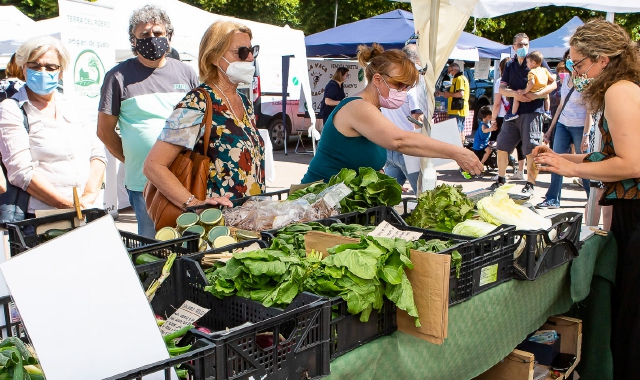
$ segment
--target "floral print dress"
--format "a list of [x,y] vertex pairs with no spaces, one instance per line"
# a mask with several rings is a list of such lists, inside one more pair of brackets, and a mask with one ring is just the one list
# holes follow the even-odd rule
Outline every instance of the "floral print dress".
[[[236,120],[226,103],[223,96],[216,93],[206,83],[199,86],[208,91],[213,104],[211,137],[207,154],[211,160],[207,197],[230,194],[235,198],[261,194],[265,191],[265,154],[264,143],[255,125],[253,107],[246,97],[238,91],[246,111],[243,121]],[[201,128],[206,102],[202,93],[191,90],[175,107],[158,139],[176,145],[203,153],[203,144],[204,124]]]

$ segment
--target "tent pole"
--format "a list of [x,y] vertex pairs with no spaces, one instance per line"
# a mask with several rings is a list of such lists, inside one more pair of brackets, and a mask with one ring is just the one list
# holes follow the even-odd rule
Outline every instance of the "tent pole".
[[432,65],[436,62],[437,44],[438,29],[440,0],[431,0],[430,19],[430,33],[429,38],[429,58]]
[[607,12],[606,15],[606,20],[612,23],[614,22],[615,14],[614,12]]
[[337,25],[337,21],[338,9],[338,0],[335,0],[335,6],[334,23],[334,29]]

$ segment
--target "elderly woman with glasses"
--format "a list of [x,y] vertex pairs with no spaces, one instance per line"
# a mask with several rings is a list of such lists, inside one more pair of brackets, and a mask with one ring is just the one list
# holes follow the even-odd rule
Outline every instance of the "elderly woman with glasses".
[[252,84],[254,69],[253,59],[258,55],[259,47],[251,45],[252,33],[249,28],[234,21],[217,21],[208,28],[201,41],[199,55],[199,76],[203,82],[199,87],[207,91],[212,101],[212,130],[207,154],[211,160],[206,199],[196,199],[169,170],[170,166],[180,152],[186,148],[202,153],[204,129],[201,125],[205,112],[205,100],[198,90],[190,91],[175,108],[145,161],[143,173],[167,199],[179,207],[195,206],[205,203],[231,205],[228,199],[261,194],[265,191],[265,154],[264,143],[257,130],[252,103],[237,88],[240,83]]
[[[33,217],[35,210],[73,208],[73,188],[77,188],[81,207],[88,208],[95,204],[103,206],[98,198],[105,169],[106,159],[104,147],[97,138],[94,123],[80,118],[71,102],[66,101],[62,94],[57,92],[58,83],[69,62],[69,54],[59,40],[49,36],[31,38],[18,48],[16,54],[16,63],[23,71],[27,83],[11,98],[0,103],[0,152],[9,183],[24,190],[30,195],[26,217]],[[9,222],[11,218],[2,217],[2,222]]]
[[414,64],[403,51],[394,49],[385,51],[378,43],[371,47],[363,45],[358,48],[358,60],[365,69],[365,73],[368,83],[362,91],[341,101],[327,120],[323,128],[323,135],[318,146],[317,152],[310,164],[307,172],[303,178],[301,183],[309,183],[321,180],[326,182],[343,168],[357,170],[361,167],[371,167],[376,170],[381,170],[387,161],[387,149],[411,156],[445,158],[454,159],[464,171],[474,174],[480,174],[483,170],[483,166],[472,151],[436,140],[424,135],[405,131],[397,127],[381,113],[380,108],[395,109],[400,108],[405,102],[408,90],[412,88],[418,80],[419,74]]

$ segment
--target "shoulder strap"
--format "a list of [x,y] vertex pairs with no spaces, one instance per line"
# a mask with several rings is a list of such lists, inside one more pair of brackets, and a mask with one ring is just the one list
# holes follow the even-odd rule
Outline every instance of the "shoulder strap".
[[575,88],[576,87],[572,87],[568,93],[563,104],[560,110],[559,116],[561,115],[567,103]]
[[18,106],[23,114],[23,124],[27,132],[28,134],[30,130],[29,126],[28,119],[28,118],[25,110],[18,100],[14,98],[10,98],[15,101]]
[[195,90],[203,95],[205,99],[205,110],[203,118],[203,122],[201,124],[201,129],[204,123],[205,129],[203,137],[204,149],[203,153],[206,157],[208,150],[210,139],[212,124],[212,101],[208,91],[201,87],[197,87]]

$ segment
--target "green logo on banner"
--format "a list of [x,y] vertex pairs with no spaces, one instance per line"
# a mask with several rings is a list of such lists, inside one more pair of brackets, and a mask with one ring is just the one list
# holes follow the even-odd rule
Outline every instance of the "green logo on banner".
[[299,81],[297,77],[293,77],[292,80],[292,82],[296,87],[299,83]]
[[76,59],[74,69],[74,77],[75,91],[78,95],[85,96],[92,98],[99,96],[102,82],[105,72],[104,66],[100,58],[93,50],[88,49],[81,52]]

